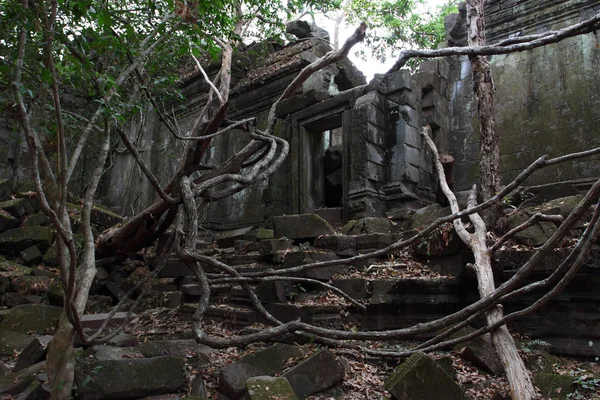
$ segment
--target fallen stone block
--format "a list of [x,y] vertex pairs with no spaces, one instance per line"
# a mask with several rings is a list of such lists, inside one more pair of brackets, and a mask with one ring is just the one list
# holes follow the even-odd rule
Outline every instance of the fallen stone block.
[[300,399],[304,399],[310,395],[334,386],[340,383],[344,377],[344,369],[329,350],[322,350],[317,353],[288,371],[283,376],[287,379],[297,395]]
[[0,356],[13,356],[16,352],[20,352],[28,346],[28,345],[36,339],[32,336],[21,333],[14,332],[5,330],[0,330]]
[[118,360],[125,359],[144,358],[144,356],[140,350],[140,349],[133,347],[121,347],[101,345],[93,345],[90,349],[86,350],[85,355],[89,355],[94,357],[97,361],[101,361]]
[[323,235],[331,234],[335,233],[333,227],[321,217],[315,214],[302,214],[298,215],[278,216],[273,217],[274,234],[275,238],[285,237],[289,239],[300,240],[313,240],[317,237]]
[[16,199],[0,202],[0,209],[5,211],[14,217],[18,218],[22,216],[26,213],[26,209],[25,204],[28,201],[22,198],[18,198]]
[[54,280],[51,278],[43,276],[19,276],[12,279],[11,284],[15,291],[24,295],[42,295],[48,292]]
[[221,233],[217,235],[217,243],[218,247],[222,248],[226,248],[233,247],[236,240],[241,240],[245,237],[243,236],[254,228],[252,227],[246,227],[230,231],[226,231]]
[[30,266],[33,265],[37,264],[41,262],[43,258],[42,254],[37,246],[31,246],[21,252],[21,257],[26,265]]
[[352,235],[371,234],[375,233],[388,234],[395,232],[395,228],[393,224],[390,220],[386,218],[376,217],[367,217],[358,220],[351,228],[348,234]]
[[94,204],[91,210],[90,215],[90,219],[93,224],[98,225],[103,228],[109,228],[123,221],[123,217],[117,214],[109,209],[99,205]]
[[54,333],[59,316],[62,311],[61,307],[33,304],[25,304],[13,308],[8,311],[0,323],[0,329],[21,333],[38,333],[42,334],[49,333]]
[[317,262],[336,260],[340,260],[340,264],[306,270],[297,275],[315,279],[328,280],[337,273],[340,273],[344,271],[346,267],[337,255],[333,253],[318,251],[306,251],[296,251],[287,253],[283,262],[282,268],[289,268]]
[[263,240],[274,239],[274,233],[272,229],[266,229],[262,228],[257,230],[256,239],[259,240]]
[[43,400],[50,399],[51,397],[50,385],[47,383],[47,379],[46,374],[38,374],[31,382],[27,388],[18,395],[17,400]]
[[315,239],[314,245],[316,248],[320,248],[330,250],[334,252],[339,255],[346,256],[352,256],[358,254],[356,250],[356,236],[342,235],[324,235]]
[[196,358],[203,362],[208,362],[208,354],[212,353],[215,351],[207,346],[198,343],[194,340],[185,340],[157,340],[144,342],[139,348],[140,352],[146,357],[154,357],[167,355],[184,358]]
[[251,378],[246,381],[246,387],[248,394],[250,400],[270,400],[275,399],[298,400],[298,398],[294,392],[288,381],[285,377],[280,377],[260,376]]
[[42,212],[38,213],[30,216],[25,219],[22,225],[23,226],[42,226],[47,225],[50,221],[48,217]]
[[287,301],[289,296],[293,290],[293,286],[292,282],[280,281],[264,281],[259,283],[256,291],[257,295],[262,302],[269,303],[274,303],[279,302],[283,303]]
[[15,395],[22,392],[27,389],[30,384],[36,379],[36,377],[45,367],[46,362],[43,361],[15,373],[11,373],[3,377],[0,377],[0,393],[5,394],[11,394]]
[[273,255],[280,251],[286,251],[292,248],[294,242],[290,238],[289,240],[283,239],[270,239],[266,240],[262,240],[259,245],[259,250],[258,250],[261,255]]
[[394,243],[394,235],[390,234],[375,233],[371,234],[368,234],[356,236],[356,246],[357,250],[372,249],[384,248]]
[[0,209],[0,232],[2,232],[15,228],[20,225],[19,224],[19,220],[6,211]]
[[360,278],[352,278],[348,279],[337,279],[332,281],[332,285],[336,287],[344,292],[353,298],[357,300],[364,300],[367,298],[368,288],[368,283],[366,279]]
[[11,261],[4,261],[0,263],[0,276],[8,278],[13,278],[19,276],[26,276],[31,275],[32,271],[31,267],[27,267]]
[[238,399],[245,395],[245,383],[250,378],[258,376],[273,375],[282,372],[289,359],[303,356],[303,350],[296,346],[278,343],[261,351],[247,356],[234,363],[228,365],[220,370],[219,383],[219,390],[223,392],[234,399]]
[[478,368],[498,376],[503,374],[504,372],[502,365],[491,342],[490,336],[488,333],[470,341],[461,352],[460,355],[463,359],[470,362]]
[[[100,328],[109,315],[109,313],[103,313],[99,314],[86,314],[81,317],[81,324],[84,329],[89,329],[96,330]],[[125,319],[127,312],[117,312],[111,319],[107,326],[108,327],[116,327],[121,325]],[[132,313],[129,320],[130,320],[136,317],[136,313]]]
[[461,389],[434,360],[424,353],[416,352],[403,363],[395,369],[395,370],[385,382],[385,388],[398,400],[410,400],[414,399],[425,400],[437,400],[441,399],[448,400],[466,400],[466,397]]
[[35,244],[41,251],[46,251],[50,246],[53,240],[54,235],[51,229],[47,227],[20,227],[8,230],[0,234],[0,250],[9,254],[17,255],[22,251]]
[[550,373],[539,373],[534,376],[533,381],[534,385],[540,390],[542,396],[545,398],[561,400],[565,400],[569,398],[569,395],[575,391],[574,378],[573,376]]
[[185,363],[183,359],[169,356],[162,357],[100,361],[84,357],[77,366],[75,378],[81,400],[112,399],[116,398],[125,399],[138,399],[143,397],[176,392],[186,385],[185,368]]
[[16,365],[13,369],[13,372],[17,372],[22,370],[43,360],[45,357],[47,351],[47,347],[54,336],[44,335],[36,337],[22,350],[17,359]]

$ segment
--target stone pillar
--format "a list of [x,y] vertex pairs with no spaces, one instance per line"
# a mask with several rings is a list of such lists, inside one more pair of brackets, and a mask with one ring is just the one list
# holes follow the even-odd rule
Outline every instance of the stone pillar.
[[388,102],[389,124],[388,146],[389,152],[389,181],[384,187],[389,210],[393,210],[405,207],[418,200],[418,193],[419,187],[422,182],[422,143],[420,135],[421,123],[421,99],[419,86],[415,84],[408,70],[400,70],[392,74],[376,77],[379,81],[376,89],[385,96]]
[[385,99],[378,91],[373,90],[358,98],[352,110],[351,143],[350,153],[351,165],[349,188],[349,201],[348,205],[351,218],[359,218],[367,216],[380,216],[384,214],[387,208],[385,201],[385,193],[380,189],[388,180],[388,174],[386,150],[386,129],[387,123]]

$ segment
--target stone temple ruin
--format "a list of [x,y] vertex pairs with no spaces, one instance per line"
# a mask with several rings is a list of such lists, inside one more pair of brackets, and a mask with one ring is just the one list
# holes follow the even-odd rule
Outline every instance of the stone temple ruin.
[[[458,310],[478,299],[475,277],[465,268],[473,257],[457,237],[442,232],[412,249],[414,258],[436,274],[432,279],[413,279],[404,275],[360,275],[382,260],[370,260],[363,265],[344,265],[344,258],[387,246],[448,212],[437,203],[437,185],[432,160],[419,134],[423,126],[430,125],[439,152],[453,156],[452,183],[459,195],[469,189],[478,177],[478,125],[468,57],[450,57],[422,63],[416,72],[402,70],[389,74],[377,74],[369,83],[347,58],[313,75],[296,95],[278,105],[276,134],[290,142],[290,154],[284,164],[271,178],[209,207],[201,222],[207,231],[206,242],[198,246],[241,271],[297,266],[315,261],[340,260],[340,265],[305,272],[304,276],[330,283],[366,305],[366,313],[348,305],[290,304],[290,299],[314,296],[319,288],[264,282],[255,288],[266,309],[284,322],[298,318],[316,325],[337,328],[353,325],[366,329],[392,329],[429,321]],[[496,118],[500,139],[502,178],[508,182],[543,153],[555,156],[600,146],[600,40],[594,32],[526,52],[490,57],[496,88]],[[283,47],[267,42],[254,45],[235,57],[229,118],[257,117],[259,127],[265,124],[270,106],[302,68],[332,49],[323,30],[300,23],[291,30],[299,40]],[[600,357],[600,275],[596,248],[570,285],[546,307],[510,325],[511,330],[550,343],[550,352],[581,357]],[[17,203],[4,202],[0,239],[1,254],[17,257],[28,266],[0,265],[0,291],[8,308],[0,313],[0,330],[7,330],[10,311],[33,301],[11,292],[12,279],[49,283],[50,277],[30,268],[38,263],[56,265],[56,251],[48,221],[17,192]],[[600,1],[566,0],[488,0],[486,40],[492,44],[512,36],[557,29],[600,12]],[[521,210],[507,221],[515,226],[537,211],[566,215],[585,191],[600,177],[600,161],[593,157],[558,165],[533,176],[511,201]],[[99,191],[102,203],[122,215],[132,215],[151,204],[157,196],[129,153],[117,150]],[[175,173],[181,148],[150,110],[131,126],[129,131],[150,169],[165,183]],[[134,312],[157,305],[175,309],[180,320],[190,319],[199,297],[199,285],[185,265],[172,258],[163,269],[148,301]],[[219,285],[205,316],[228,321],[239,328],[263,321],[238,285]],[[120,267],[100,267],[91,298],[91,312],[101,312],[123,295],[129,285],[126,275],[137,269],[137,263]],[[14,162],[29,157],[24,144],[13,139],[8,120],[1,128],[0,176],[21,184],[28,183],[28,164]],[[187,76],[182,87],[187,103],[169,105],[183,129],[193,124],[193,116],[206,102],[208,87],[200,74]],[[262,383],[259,378],[239,379],[241,366],[233,364],[220,371],[219,390],[234,399]],[[249,139],[233,132],[213,138],[204,163],[221,163],[245,145]],[[510,278],[532,253],[531,249],[498,252],[493,263],[495,278],[500,283]],[[305,396],[339,383],[344,373],[329,353],[316,353],[313,357],[332,367],[332,382],[304,393],[290,369],[285,375],[296,393]],[[445,19],[449,46],[466,45],[465,9]],[[520,245],[540,246],[556,228],[551,223],[541,223],[516,237]],[[474,345],[463,356],[479,368],[493,374],[502,372],[497,360],[488,359]],[[261,370],[260,376],[281,373],[287,357],[299,357],[298,349],[279,344],[279,368]],[[99,207],[92,216],[99,231],[121,220],[119,216]],[[150,364],[153,356],[178,353],[162,353],[145,343],[126,354]],[[567,254],[557,249],[533,275],[547,277]],[[538,297],[520,297],[504,304],[507,311],[525,308]],[[125,389],[103,387],[133,397],[154,394],[149,388]],[[176,375],[160,390],[178,392],[186,381]],[[45,293],[51,306],[60,306],[60,293],[52,285]],[[84,320],[86,328],[98,329],[98,320],[93,313]],[[114,357],[96,349],[95,358],[107,362]],[[400,386],[393,378],[385,385],[392,394]],[[417,352],[414,365],[430,363]],[[98,398],[87,389],[82,389],[81,398]],[[20,326],[15,335],[29,333],[31,326]],[[209,75],[217,73],[217,64],[206,67]],[[23,349],[32,342],[19,335]],[[573,240],[582,232],[583,224],[572,233]],[[43,311],[55,317],[60,308]],[[0,345],[0,355],[13,351]],[[171,370],[183,368],[174,359]],[[441,368],[431,365],[433,375]]]

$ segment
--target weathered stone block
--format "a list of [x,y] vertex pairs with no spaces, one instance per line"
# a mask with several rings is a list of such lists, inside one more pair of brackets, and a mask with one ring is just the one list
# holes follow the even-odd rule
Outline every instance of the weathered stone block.
[[0,202],[0,209],[5,211],[14,217],[18,218],[24,215],[26,212],[25,204],[27,200],[20,198]]
[[214,350],[191,339],[187,340],[159,340],[147,341],[141,344],[139,348],[140,352],[146,357],[156,357],[166,355],[183,358],[187,358],[192,357],[204,363],[208,362],[208,354],[214,352]]
[[[320,216],[333,226],[334,225],[338,225],[342,223],[342,207],[330,207],[328,208],[317,209],[314,213]],[[341,185],[341,179],[340,182]]]
[[562,375],[550,373],[539,373],[534,376],[533,381],[534,385],[539,388],[542,395],[545,398],[561,400],[566,400],[570,394],[575,391],[574,378],[568,375]]
[[[339,257],[333,253],[314,251],[294,251],[286,254],[282,267],[283,268],[289,268],[311,263],[335,260],[339,260]],[[314,269],[311,269],[298,273],[302,276],[318,279],[328,280],[335,274],[343,271],[345,267],[340,259],[340,264],[333,265]]]
[[282,101],[276,106],[276,116],[279,118],[285,118],[289,114],[302,110],[312,105],[320,102],[329,98],[331,96],[326,91],[322,90],[311,89],[301,94]]
[[238,361],[228,365],[220,371],[219,380],[219,389],[234,399],[239,399],[244,395],[245,389],[245,384],[248,379],[256,376],[273,375],[282,372],[289,359],[303,356],[303,352],[300,347],[278,343],[268,348],[242,358]]
[[385,387],[397,400],[410,400],[414,399],[425,400],[437,400],[441,399],[450,400],[465,400],[466,398],[460,387],[452,380],[436,362],[427,355],[420,352],[416,352],[397,368],[385,382]]
[[368,283],[366,279],[360,278],[352,278],[348,279],[336,279],[332,281],[332,285],[336,287],[344,292],[353,298],[357,300],[364,300],[367,298],[368,288]]
[[33,341],[35,340],[35,337],[21,333],[4,330],[0,330],[0,356],[14,356],[15,352],[21,352],[25,348]]
[[78,387],[78,393],[81,399],[86,400],[119,398],[128,399],[142,398],[153,395],[176,392],[187,384],[185,373],[185,363],[182,358],[167,356],[150,358],[97,361],[86,357],[80,361],[76,370],[76,383]]
[[51,229],[46,227],[21,227],[17,228],[11,229],[0,234],[0,250],[4,251],[10,254],[17,254],[31,246],[36,245],[40,250],[45,251],[50,247],[53,239],[53,233]]
[[334,252],[339,255],[351,255],[356,254],[356,236],[340,235],[324,235],[315,239],[314,246],[318,248],[330,250]]
[[40,213],[35,214],[26,218],[23,223],[22,226],[42,226],[47,225],[50,221],[48,217],[44,213],[40,212]]
[[19,220],[11,215],[6,211],[0,209],[0,232],[3,232],[7,230],[12,229],[18,226],[19,226]]
[[273,217],[274,233],[276,238],[285,237],[289,239],[313,239],[321,235],[332,234],[335,232],[333,228],[329,223],[319,216],[315,214],[303,214],[297,215],[279,216]]
[[3,377],[0,377],[0,393],[5,394],[11,394],[15,395],[20,393],[26,389],[36,378],[36,377],[45,367],[46,362],[42,360],[42,362],[35,364],[16,373],[11,373]]
[[236,240],[240,240],[244,239],[244,235],[253,229],[253,227],[246,227],[230,231],[223,232],[217,235],[217,245],[221,248],[226,248],[233,247]]
[[13,372],[17,372],[22,370],[30,366],[43,360],[47,351],[47,347],[54,336],[45,335],[36,337],[22,350],[17,359]]
[[33,265],[37,264],[41,262],[43,258],[42,254],[37,246],[31,246],[21,252],[21,257],[26,265],[30,266]]
[[489,334],[478,337],[472,340],[465,346],[460,355],[464,359],[470,362],[477,367],[498,376],[503,374],[504,372],[502,365],[491,343],[491,340]]
[[269,400],[279,398],[288,400],[299,400],[294,391],[285,377],[280,377],[260,376],[251,378],[246,381],[246,387],[248,394],[250,400]]
[[317,353],[288,371],[283,375],[288,381],[300,399],[304,399],[311,394],[327,389],[341,382],[344,376],[344,369],[332,353],[328,350],[322,350]]
[[387,233],[375,233],[371,234],[363,234],[356,236],[356,246],[357,250],[371,249],[382,248],[386,247],[390,245],[394,242],[394,235]]
[[2,261],[0,264],[0,277],[12,278],[20,276],[27,276],[32,274],[32,268],[24,266],[11,261]]
[[[95,330],[99,329],[108,317],[110,313],[100,313],[98,314],[88,314],[81,316],[81,324],[83,328]],[[127,312],[116,312],[113,316],[107,326],[108,327],[115,327],[121,325],[125,319]],[[136,313],[131,313],[130,320],[136,317]]]
[[0,329],[21,333],[27,333],[31,332],[40,333],[54,333],[59,316],[63,308],[48,305],[26,304],[10,309],[4,316],[0,324]]

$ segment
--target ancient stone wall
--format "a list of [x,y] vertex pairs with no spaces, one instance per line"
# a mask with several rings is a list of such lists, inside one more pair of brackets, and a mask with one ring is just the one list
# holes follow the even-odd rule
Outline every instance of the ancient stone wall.
[[486,19],[486,39],[490,44],[506,38],[510,35],[528,35],[557,29],[591,17],[600,11],[600,2],[595,0],[488,0],[485,7]]
[[[496,114],[501,152],[501,170],[503,181],[508,182],[533,161],[544,154],[555,156],[600,146],[600,95],[597,89],[600,85],[600,40],[596,34],[590,33],[526,52],[490,57],[496,89]],[[488,5],[488,40],[494,42],[516,33],[528,34],[561,27],[600,10],[600,1],[550,1],[546,2],[528,1],[497,1]],[[456,159],[455,175],[458,190],[466,190],[477,180],[479,143],[476,105],[473,94],[469,59],[464,57],[457,60],[456,74],[450,90],[451,94],[449,146]],[[529,180],[529,184],[538,184],[569,180],[587,180],[600,176],[600,164],[596,157],[556,166],[536,174]]]

